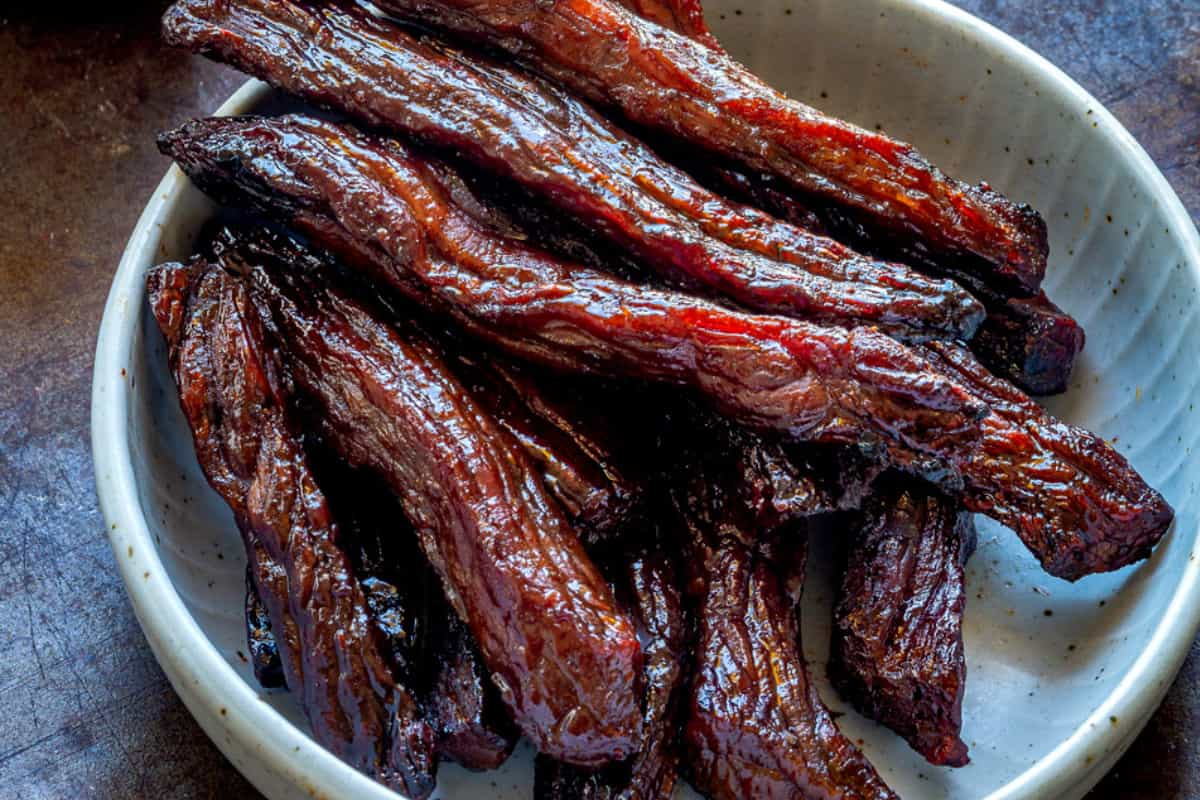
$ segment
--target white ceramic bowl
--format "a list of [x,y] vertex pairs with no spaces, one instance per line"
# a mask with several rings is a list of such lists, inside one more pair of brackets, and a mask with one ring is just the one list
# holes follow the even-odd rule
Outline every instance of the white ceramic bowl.
[[[1199,618],[1196,471],[1191,454],[1197,443],[1196,297],[1200,286],[1200,242],[1186,211],[1142,149],[1094,98],[1043,59],[987,25],[937,0],[716,0],[708,3],[713,23],[729,49],[777,86],[836,114],[912,141],[950,173],[968,180],[987,179],[1015,199],[1030,201],[1044,213],[1051,230],[1050,294],[1085,325],[1090,339],[1070,393],[1052,403],[1057,414],[1105,434],[1167,496],[1179,513],[1175,527],[1146,564],[1069,585],[1044,575],[1011,533],[981,519],[981,545],[971,564],[966,630],[969,676],[963,723],[973,762],[961,771],[929,768],[892,734],[850,713],[840,723],[863,747],[891,785],[907,798],[1072,798],[1082,796],[1123,752],[1161,700],[1195,634]],[[142,275],[153,263],[184,257],[213,206],[172,167],[155,193],[135,229],[114,280],[98,342],[93,399],[93,441],[99,496],[122,575],[149,642],[176,690],[218,747],[269,797],[395,797],[317,747],[290,696],[258,690],[246,661],[241,617],[243,557],[230,515],[202,480],[165,366],[163,344],[146,310]],[[530,797],[530,752],[522,749],[501,772],[479,776],[443,767],[440,793],[447,798]],[[805,608],[806,649],[821,680],[829,626],[827,560],[819,551],[813,559]],[[252,81],[220,108],[224,114],[252,111],[270,92]],[[832,708],[844,707],[835,694],[822,686]]]

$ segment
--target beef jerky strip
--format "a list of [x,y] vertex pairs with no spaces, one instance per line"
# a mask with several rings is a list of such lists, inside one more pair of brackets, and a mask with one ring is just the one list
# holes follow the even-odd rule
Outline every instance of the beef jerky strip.
[[445,347],[441,350],[458,377],[488,409],[499,423],[519,442],[540,471],[547,488],[563,508],[575,531],[586,544],[593,545],[616,536],[627,523],[639,505],[642,490],[607,446],[596,426],[579,417],[577,404],[550,389],[548,376],[542,376],[540,381],[521,368],[490,353]]
[[979,273],[963,268],[961,262],[948,263],[932,261],[927,254],[916,254],[911,250],[887,246],[860,224],[852,224],[826,207],[821,214],[813,209],[819,205],[803,202],[794,193],[778,187],[776,182],[711,163],[711,159],[690,154],[678,156],[687,170],[698,177],[700,181],[769,212],[800,227],[830,235],[863,252],[899,260],[935,274],[948,275],[970,289],[986,310],[986,316],[969,345],[988,369],[1033,395],[1051,395],[1066,391],[1076,361],[1086,342],[1083,327],[1040,291],[1030,296],[980,279]]
[[779,437],[746,429],[723,417],[693,406],[683,412],[682,428],[674,434],[683,438],[670,448],[679,453],[682,460],[696,463],[700,472],[728,470],[729,499],[737,503],[746,529],[761,532],[778,530],[790,522],[821,514],[858,508],[883,467],[879,459],[852,446],[799,444],[786,442]]
[[784,431],[797,438],[881,442],[892,457],[905,462],[928,461],[928,469],[944,467],[947,451],[968,449],[978,435],[976,420],[987,409],[951,380],[936,374],[917,352],[874,330],[827,327],[792,319],[740,313],[686,295],[639,286],[555,258],[483,226],[449,199],[438,176],[443,166],[414,155],[397,142],[360,134],[349,127],[303,117],[221,118],[193,122],[160,137],[159,144],[203,189],[232,202],[253,205],[292,225],[377,279],[514,355],[567,371],[637,378],[695,388],[728,413],[751,425]]
[[864,714],[897,732],[932,764],[960,767],[968,762],[968,748],[959,736],[966,671],[961,622],[965,605],[964,565],[975,544],[973,517],[959,503],[915,481],[897,480],[880,487],[854,523],[835,612],[829,674],[837,689]]
[[[319,743],[359,770],[413,798],[427,798],[435,786],[431,733],[409,692],[393,680],[370,626],[365,598],[336,539],[336,528],[285,414],[286,403],[243,284],[220,269],[198,261],[192,266],[168,265],[151,270],[146,281],[152,309],[168,344],[171,370],[179,388],[181,405],[192,430],[198,458],[210,483],[233,510],[254,568],[264,553],[285,571],[290,619],[298,641],[285,648],[288,684],[299,698]],[[285,620],[273,612],[274,628],[283,629]],[[269,605],[274,595],[263,592]]]
[[[989,271],[971,267],[968,260],[941,261],[916,243],[899,244],[903,238],[873,230],[869,220],[853,218],[813,195],[806,202],[770,176],[752,175],[719,163],[692,150],[671,147],[671,151],[685,169],[707,185],[764,210],[792,224],[823,235],[831,235],[858,249],[880,257],[893,258],[963,282],[983,303],[988,314],[970,342],[971,349],[989,369],[1033,395],[1058,394],[1066,390],[1077,358],[1086,343],[1083,328],[1040,291],[1031,297],[1015,296],[1003,286],[989,286]],[[694,35],[690,29],[666,24],[669,1],[659,8],[648,8],[655,0],[622,0],[623,4],[641,16],[658,22],[707,45],[710,37]],[[699,31],[705,31],[702,9],[696,9]]]
[[539,750],[576,764],[596,766],[626,757],[639,742],[640,720],[635,691],[640,650],[631,621],[617,609],[611,593],[517,444],[475,401],[412,325],[401,335],[346,295],[284,265],[263,264],[250,274],[257,304],[270,315],[298,386],[320,407],[324,437],[349,464],[378,473],[397,494],[429,560],[442,579],[451,606],[469,626],[513,719]]
[[265,689],[287,688],[279,649],[271,625],[269,611],[259,592],[253,568],[248,564],[246,575],[246,589],[244,613],[247,631],[247,641],[251,663],[255,677],[260,686]]
[[[563,376],[544,374],[535,376],[532,371],[493,352],[454,341],[453,332],[447,331],[432,340],[440,355],[488,412],[519,442],[539,470],[548,489],[563,508],[577,534],[591,545],[614,536],[640,504],[642,488],[630,473],[630,459],[615,454],[617,433],[608,429],[598,408],[584,408],[589,404],[573,387],[563,390]],[[325,254],[303,247],[288,237],[259,230],[249,234],[244,232],[216,246],[288,264],[295,270],[337,271],[336,262]],[[411,309],[388,309],[398,319],[411,313]],[[491,213],[488,219],[510,225]]]
[[878,227],[918,239],[925,249],[952,257],[974,258],[982,269],[1008,284],[1036,292],[1044,275],[1048,248],[1045,223],[1032,209],[1012,203],[984,183],[974,188],[947,177],[911,146],[824,115],[773,90],[732,58],[637,16],[609,0],[383,0],[379,4],[385,11],[499,47],[593,102],[619,110],[631,123],[677,137],[718,156],[742,163],[752,171],[776,175],[791,185],[867,217]]
[[545,82],[482,58],[441,47],[376,18],[353,0],[318,3],[307,0],[181,0],[164,17],[165,38],[218,58],[318,104],[345,112],[368,124],[410,134],[511,179],[606,236],[672,281],[730,298],[753,310],[821,320],[877,325],[906,340],[970,338],[984,314],[977,301],[951,281],[922,275],[907,267],[866,259],[837,243],[786,224],[751,207],[734,204],[705,189],[573,96]]
[[[818,798],[896,798],[861,752],[838,729],[813,684],[802,654],[793,593],[799,591],[800,570],[792,568],[782,580],[777,565],[746,542],[757,537],[757,532],[743,530],[739,521],[711,508],[705,498],[690,493],[679,501],[690,531],[689,561],[696,573],[691,584],[700,599],[696,615],[699,628],[694,670],[685,712],[684,744],[689,781],[712,800],[738,800],[749,797],[795,800]],[[788,533],[790,548],[806,547],[802,532]],[[791,552],[788,565],[796,567],[803,553]]]
[[667,800],[673,794],[678,760],[677,743],[680,697],[684,680],[684,662],[688,637],[679,580],[671,560],[656,542],[654,547],[625,554],[613,569],[619,597],[633,612],[643,649],[642,694],[643,744],[627,761],[592,771],[584,770],[541,756],[536,761],[534,796],[536,800]]
[[639,16],[701,43],[713,50],[724,52],[723,48],[708,27],[701,0],[618,0],[620,4]]
[[1173,520],[1173,510],[1161,495],[1149,486],[1121,455],[1099,436],[1053,417],[1009,383],[990,374],[964,347],[934,342],[928,349],[946,374],[956,377],[990,405],[991,411],[983,421],[983,444],[957,461],[965,482],[964,501],[968,509],[991,516],[1017,533],[1049,573],[1068,580],[1120,568],[1147,557]]
[[987,310],[987,317],[969,346],[988,369],[1033,395],[1052,395],[1066,392],[1077,358],[1085,346],[1085,332],[1078,322],[1056,305],[1042,291],[1031,297],[1005,297],[985,291],[976,293],[982,299]]
[[318,462],[318,475],[342,526],[343,541],[356,545],[356,565],[375,621],[394,663],[419,695],[425,715],[437,735],[439,754],[471,770],[497,769],[513,751],[517,735],[470,634],[446,600],[439,578],[429,565],[396,497],[380,479],[327,457]]

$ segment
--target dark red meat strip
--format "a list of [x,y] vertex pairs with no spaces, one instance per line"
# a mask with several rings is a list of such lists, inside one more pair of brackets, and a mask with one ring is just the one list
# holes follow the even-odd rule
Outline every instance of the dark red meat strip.
[[[700,599],[697,612],[699,636],[684,728],[685,764],[691,783],[714,800],[738,800],[751,797],[796,800],[818,798],[896,798],[860,751],[838,730],[812,682],[802,656],[793,600],[773,563],[741,540],[747,535],[723,535],[709,527],[713,521],[692,515],[693,545],[690,558],[699,570]],[[792,533],[791,547],[804,547],[803,533]],[[789,571],[789,587],[796,590],[799,571]]]
[[503,698],[519,727],[541,751],[580,765],[596,766],[628,756],[639,742],[640,718],[635,689],[640,649],[631,621],[617,609],[611,593],[517,444],[483,410],[452,375],[422,334],[409,325],[402,336],[343,293],[284,266],[265,264],[250,273],[257,304],[269,314],[296,383],[321,409],[323,437],[350,463],[380,475],[397,494],[429,560],[442,579],[451,607],[468,623]]
[[[508,757],[516,744],[517,735],[469,632],[446,601],[440,580],[426,559],[400,505],[385,484],[373,475],[349,469],[327,456],[318,462],[318,475],[342,526],[342,538],[346,547],[355,546],[356,564],[374,621],[382,636],[393,664],[418,695],[426,718],[436,734],[438,754],[473,770],[497,769]],[[275,248],[285,259],[287,252]]]
[[548,490],[562,506],[575,531],[586,544],[593,545],[617,536],[638,510],[644,493],[606,443],[605,432],[592,422],[595,415],[580,408],[580,404],[551,385],[562,378],[548,374],[536,376],[492,353],[445,346],[442,351],[458,377],[516,440],[539,469]]
[[1024,290],[1015,291],[963,266],[962,260],[939,261],[910,242],[904,244],[872,234],[871,230],[818,203],[801,201],[795,194],[760,176],[751,176],[690,154],[682,156],[688,169],[704,182],[799,226],[832,236],[855,248],[880,257],[894,258],[934,274],[945,275],[962,282],[984,306],[987,315],[970,342],[970,348],[990,370],[1033,395],[1052,395],[1066,391],[1076,362],[1085,345],[1085,333],[1081,326],[1040,291],[1029,297]]
[[160,145],[204,188],[223,198],[255,205],[296,227],[380,280],[512,354],[570,371],[634,377],[696,388],[730,414],[751,425],[785,431],[798,438],[881,442],[899,460],[926,458],[942,466],[949,445],[968,447],[978,436],[975,420],[985,409],[953,381],[936,374],[918,353],[873,330],[826,327],[789,319],[738,313],[685,295],[638,286],[555,258],[486,228],[448,199],[438,177],[438,167],[392,142],[359,134],[345,126],[294,116],[267,120],[251,118],[198,120],[160,138]]
[[707,25],[701,0],[617,0],[625,7],[640,16],[704,44],[711,49],[723,51],[722,47]]
[[645,656],[642,674],[643,744],[629,760],[594,771],[585,771],[539,755],[536,764],[534,796],[536,800],[669,800],[675,787],[678,756],[679,711],[688,638],[679,578],[662,542],[655,541],[651,547],[612,558],[618,597],[632,610]]
[[979,304],[952,281],[924,276],[906,267],[864,258],[839,244],[784,223],[753,208],[732,203],[707,190],[569,94],[541,80],[487,60],[439,46],[375,19],[355,2],[312,3],[306,0],[181,0],[163,21],[167,39],[223,60],[319,104],[346,112],[366,123],[412,135],[509,178],[606,237],[675,282],[728,297],[753,310],[814,319],[875,324],[904,339],[969,338],[984,316]]
[[965,605],[964,565],[974,546],[975,531],[972,516],[957,502],[917,482],[894,480],[881,487],[854,521],[835,613],[829,674],[835,685],[862,713],[896,731],[932,764],[958,767],[968,763],[968,748],[959,736],[966,671],[961,622]]
[[370,625],[365,599],[345,556],[336,544],[337,532],[324,498],[314,480],[301,447],[286,418],[286,403],[243,284],[223,271],[199,261],[191,267],[168,265],[153,269],[146,278],[151,307],[168,343],[171,369],[179,389],[181,405],[191,427],[198,458],[211,485],[231,507],[245,540],[254,575],[262,574],[262,560],[268,559],[284,572],[287,590],[287,617],[281,615],[278,593],[259,583],[277,629],[289,629],[284,655],[288,684],[299,697],[318,742],[361,771],[416,799],[432,793],[435,767],[432,736],[409,692],[393,680]]
[[961,381],[990,405],[992,412],[983,420],[983,446],[962,454],[957,463],[965,482],[964,502],[969,509],[993,517],[1017,533],[1049,573],[1068,580],[1120,568],[1147,557],[1174,519],[1171,507],[1159,493],[1147,485],[1127,461],[1099,436],[1053,417],[1009,383],[990,374],[964,347],[934,342],[928,351],[941,362],[941,369]]
[[609,0],[383,0],[378,4],[388,12],[507,50],[521,60],[596,103],[617,109],[632,123],[676,137],[720,157],[740,162],[753,172],[775,175],[794,187],[851,210],[882,229],[919,240],[923,248],[950,257],[974,258],[980,270],[1033,293],[1044,276],[1048,246],[1045,223],[1032,209],[1011,203],[984,183],[974,188],[947,177],[911,146],[824,115],[775,91],[730,57],[637,16]]

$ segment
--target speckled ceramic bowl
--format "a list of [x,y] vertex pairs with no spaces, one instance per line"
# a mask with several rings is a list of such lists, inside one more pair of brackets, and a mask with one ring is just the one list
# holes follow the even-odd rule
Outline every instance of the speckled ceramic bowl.
[[[963,727],[973,762],[960,771],[929,768],[892,734],[850,713],[840,720],[902,796],[913,798],[1074,798],[1080,796],[1116,761],[1162,698],[1195,634],[1199,615],[1196,470],[1192,455],[1200,434],[1196,361],[1200,244],[1184,208],[1141,148],[1097,102],[1047,62],[978,20],[935,0],[715,0],[709,4],[713,23],[728,48],[776,85],[833,113],[912,141],[950,173],[972,181],[986,178],[1013,198],[1034,203],[1050,224],[1053,253],[1046,289],[1085,325],[1090,339],[1070,393],[1052,402],[1055,413],[1106,435],[1178,509],[1176,525],[1147,564],[1069,585],[1044,575],[1011,533],[982,520],[979,550],[971,563],[966,632],[969,672]],[[93,434],[98,490],[120,569],[149,642],[175,688],[217,745],[268,797],[395,797],[315,746],[290,696],[258,690],[245,660],[241,614],[243,557],[230,515],[202,480],[165,366],[164,348],[146,308],[142,274],[155,262],[188,256],[195,233],[213,206],[173,168],[152,197],[132,237],[113,283],[98,343],[94,389]],[[449,799],[530,797],[531,753],[521,749],[501,772],[479,776],[444,767],[440,795]],[[827,556],[817,552],[805,603],[805,638],[815,674],[821,677],[829,626]],[[251,111],[270,98],[264,86],[250,82],[222,107],[221,114]],[[841,710],[841,701],[823,685],[829,705]]]

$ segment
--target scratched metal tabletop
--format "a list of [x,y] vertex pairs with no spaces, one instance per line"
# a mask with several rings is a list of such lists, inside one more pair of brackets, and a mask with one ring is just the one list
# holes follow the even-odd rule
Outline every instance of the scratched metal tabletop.
[[[253,798],[258,796],[205,737],[172,691],[144,641],[116,573],[95,498],[89,442],[89,405],[92,352],[104,301],[120,252],[148,195],[168,165],[152,145],[155,131],[212,110],[244,79],[231,71],[161,46],[155,28],[163,2],[92,3],[106,11],[73,11],[73,3],[10,1],[0,3],[0,501],[4,523],[0,528],[0,798]],[[1200,216],[1200,2],[1196,0],[960,0],[959,5],[998,25],[1058,64],[1109,106],[1143,143],[1194,214]],[[1196,646],[1165,703],[1126,756],[1090,798],[1200,798],[1200,648]]]

